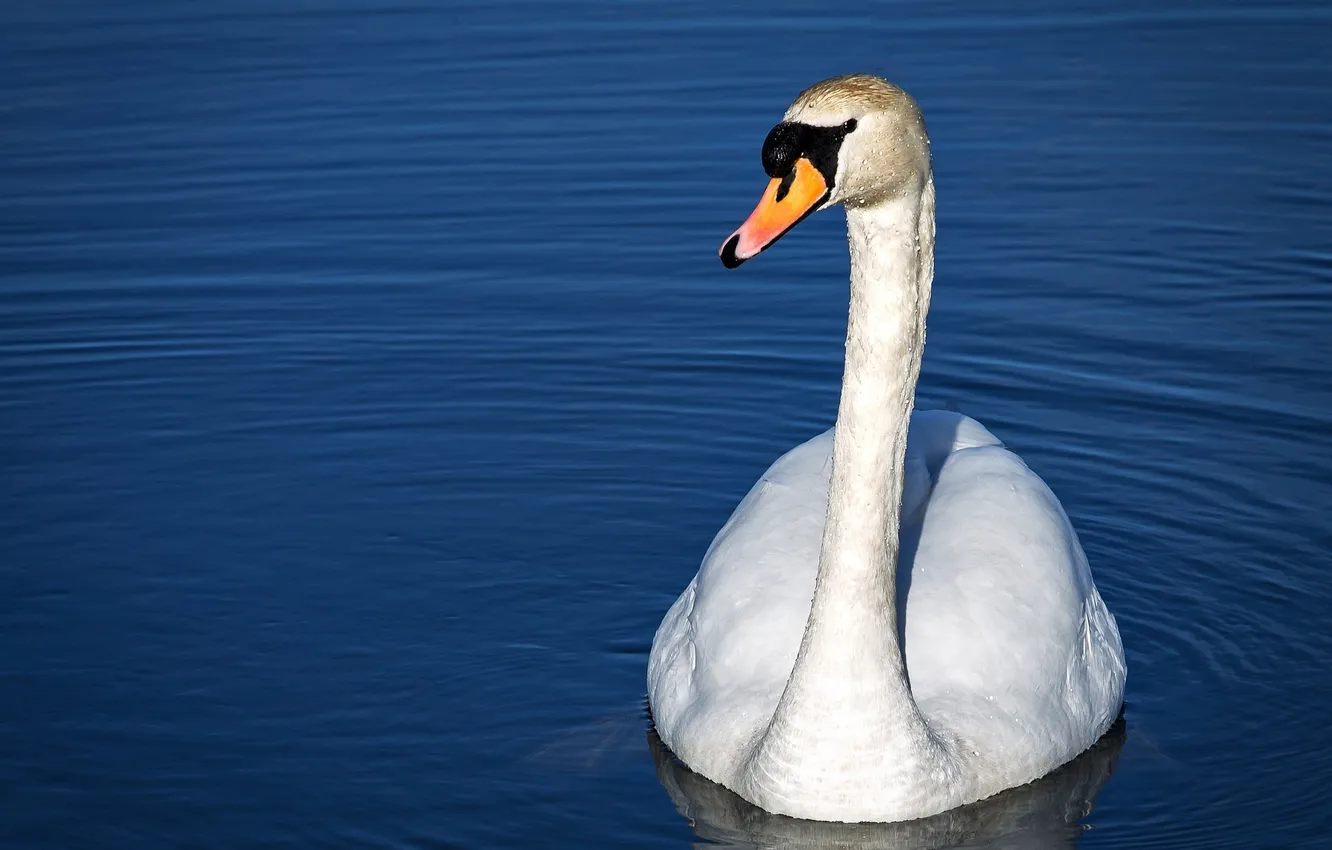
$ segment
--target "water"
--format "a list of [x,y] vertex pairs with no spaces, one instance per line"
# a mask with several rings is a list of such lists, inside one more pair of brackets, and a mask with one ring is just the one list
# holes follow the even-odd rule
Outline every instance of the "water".
[[[1327,842],[1332,736],[1327,723],[1332,485],[1332,217],[1332,104],[1327,95],[1332,14],[1316,4],[1021,4],[1000,15],[984,3],[823,6],[775,0],[755,9],[704,3],[229,3],[8,4],[0,14],[0,408],[0,669],[3,673],[0,828],[15,846],[644,846],[821,840],[894,846],[1283,847]],[[974,414],[1021,453],[1064,499],[1122,631],[1131,666],[1124,728],[1098,751],[1045,784],[918,828],[829,830],[762,816],[654,755],[641,703],[650,636],[730,510],[773,457],[832,423],[845,317],[845,241],[839,214],[815,216],[760,260],[727,274],[714,252],[760,193],[759,143],[794,93],[813,80],[859,68],[886,74],[919,97],[931,126],[940,202],[938,271],[920,401]]]

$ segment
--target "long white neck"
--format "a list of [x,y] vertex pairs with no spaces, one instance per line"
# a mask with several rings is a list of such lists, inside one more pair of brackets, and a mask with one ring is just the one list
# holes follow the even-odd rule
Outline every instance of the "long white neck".
[[800,800],[804,816],[816,816],[808,802],[829,796],[829,813],[844,820],[846,802],[837,788],[860,789],[850,796],[882,811],[884,800],[864,790],[880,783],[908,809],[913,794],[930,795],[935,789],[918,778],[946,770],[947,755],[920,715],[910,692],[898,630],[895,589],[906,441],[923,348],[933,272],[934,188],[929,179],[920,192],[871,207],[847,209],[851,265],[850,301],[843,384],[837,421],[827,517],[811,610],[795,666],[766,734],[757,743],[747,771],[752,789],[781,811],[780,799]]

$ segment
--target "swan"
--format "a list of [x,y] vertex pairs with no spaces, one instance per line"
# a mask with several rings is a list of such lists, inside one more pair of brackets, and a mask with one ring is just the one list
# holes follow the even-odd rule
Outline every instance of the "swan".
[[935,197],[929,143],[920,108],[904,90],[874,75],[847,75],[820,82],[800,93],[764,142],[761,162],[771,180],[755,210],[719,251],[730,269],[763,251],[808,214],[840,203],[846,211],[851,267],[844,373],[836,425],[780,457],[746,495],[708,549],[697,574],[670,608],[654,637],[648,668],[648,703],[662,743],[689,768],[768,812],[821,821],[894,822],[931,816],[1033,781],[1089,749],[1120,715],[1127,668],[1118,628],[1094,584],[1085,554],[1061,505],[1043,481],[981,424],[956,412],[913,411],[933,275]]

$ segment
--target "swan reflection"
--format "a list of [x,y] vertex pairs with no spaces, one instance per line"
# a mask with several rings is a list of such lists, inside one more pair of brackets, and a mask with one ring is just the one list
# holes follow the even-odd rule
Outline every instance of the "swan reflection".
[[1087,828],[1082,822],[1092,811],[1095,797],[1112,773],[1125,739],[1125,722],[1121,716],[1097,744],[1070,763],[1035,782],[1009,790],[986,800],[921,820],[888,824],[844,824],[809,821],[772,814],[749,804],[730,791],[690,771],[673,757],[652,729],[647,734],[659,781],[698,837],[714,845],[738,848],[892,848],[896,850],[920,850],[951,847],[986,848],[1072,848]]

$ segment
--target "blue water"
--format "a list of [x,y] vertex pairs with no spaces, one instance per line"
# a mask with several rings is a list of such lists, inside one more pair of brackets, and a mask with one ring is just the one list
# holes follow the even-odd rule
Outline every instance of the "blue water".
[[[0,835],[28,848],[177,846],[582,847],[838,841],[888,846],[1278,847],[1323,845],[1332,829],[1332,676],[1332,333],[1332,14],[1324,4],[1015,3],[805,4],[632,3],[52,2],[0,8]],[[853,69],[883,73],[917,95],[930,122],[939,195],[939,263],[919,402],[974,414],[1025,457],[1064,500],[1122,631],[1130,667],[1125,723],[1095,753],[1048,781],[931,825],[847,832],[764,817],[660,757],[641,706],[652,632],[731,509],[772,459],[833,421],[846,307],[846,247],[839,213],[817,215],[743,270],[724,272],[714,253],[763,188],[758,146],[793,95],[811,81]]]

